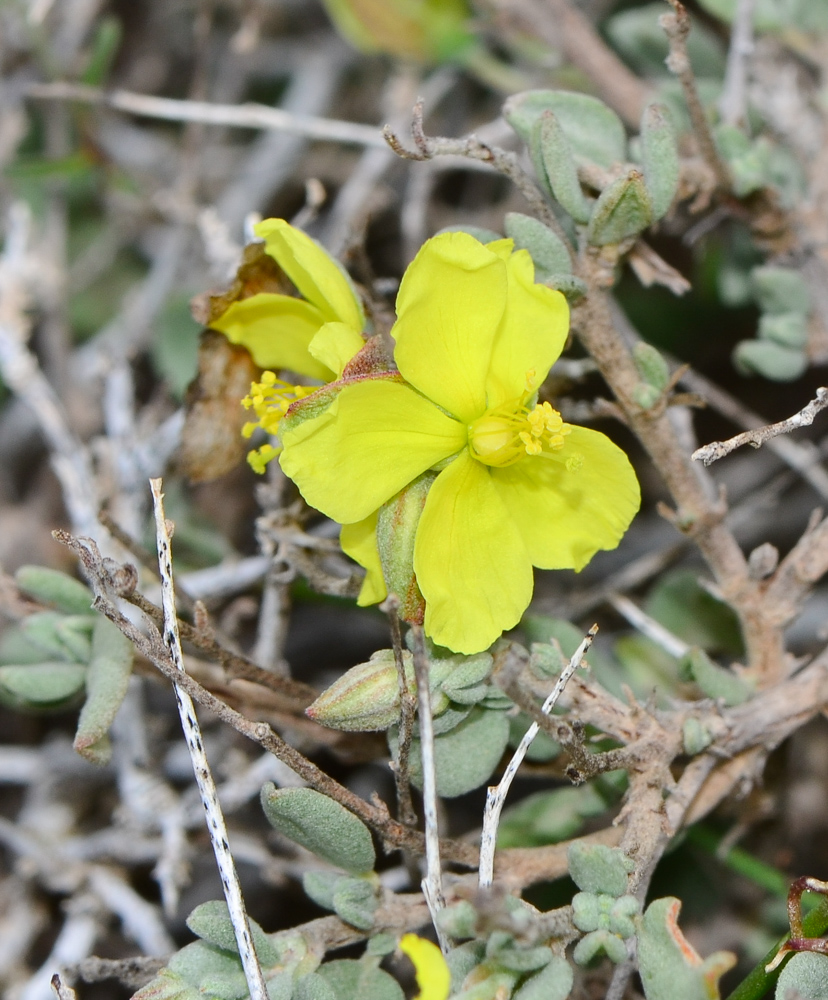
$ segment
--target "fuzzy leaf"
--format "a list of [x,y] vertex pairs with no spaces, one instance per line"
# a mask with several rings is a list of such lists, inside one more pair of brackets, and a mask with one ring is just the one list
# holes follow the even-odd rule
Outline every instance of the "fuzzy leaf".
[[86,700],[80,714],[73,748],[91,762],[97,764],[107,764],[111,757],[111,748],[108,731],[127,692],[133,661],[133,648],[131,643],[111,621],[101,615],[96,617],[93,628],[91,657],[86,675]]
[[796,349],[802,349],[806,346],[808,338],[808,325],[806,315],[800,312],[789,312],[777,314],[765,314],[760,317],[758,328],[758,336],[763,339],[772,341],[785,347]]
[[62,662],[46,662],[37,664],[20,666],[8,665],[0,667],[0,698],[15,707],[58,707],[72,700],[82,692],[85,682],[86,670],[84,666]]
[[577,834],[587,818],[599,815],[607,809],[607,803],[593,785],[587,784],[576,788],[565,788],[531,794],[514,806],[504,811],[498,831],[498,848],[542,846],[566,840]]
[[584,224],[589,220],[591,207],[581,188],[574,157],[566,136],[555,115],[550,111],[545,111],[534,127],[530,139],[530,154],[539,177],[544,181],[554,197],[576,222]]
[[[437,794],[449,798],[459,796],[480,786],[487,780],[500,760],[507,744],[509,732],[509,721],[504,712],[488,710],[478,706],[472,709],[467,718],[449,732],[435,738],[435,759]],[[422,785],[422,771],[420,743],[415,738],[412,742],[410,765],[412,781],[419,789]],[[393,752],[396,756],[395,734],[389,734]]]
[[735,964],[737,958],[730,952],[718,952],[703,960],[685,938],[677,924],[681,903],[677,898],[665,897],[652,902],[641,919],[638,934],[638,948],[639,970],[647,1000],[673,1000],[679,996],[684,1000],[718,1000],[720,995],[718,984],[720,977]]
[[604,845],[593,845],[575,841],[569,848],[567,853],[570,876],[582,891],[618,897],[626,894],[629,873],[633,868],[632,861],[618,848],[610,848]]
[[346,878],[338,880],[332,896],[333,909],[342,920],[361,930],[370,930],[374,922],[374,915],[379,904],[376,888],[372,883],[365,879]]
[[347,878],[347,876],[332,875],[330,871],[308,871],[303,874],[303,888],[307,896],[323,909],[334,911],[334,893],[339,882]]
[[624,127],[619,117],[601,101],[596,98],[582,93],[558,90],[531,90],[509,97],[503,108],[503,116],[527,144],[534,125],[545,111],[550,111],[556,116],[576,158],[607,169],[624,160],[626,140]]
[[513,996],[513,1000],[566,1000],[572,988],[574,978],[572,968],[565,959],[555,956],[543,969],[524,983]]
[[271,781],[262,787],[261,800],[267,819],[282,834],[334,865],[357,875],[373,871],[376,859],[370,832],[363,822],[339,803],[310,788],[290,788],[278,789]]
[[[84,664],[88,663],[91,647],[90,636],[93,618],[89,616],[79,619],[76,615],[70,619],[61,613],[48,611],[31,614],[19,626],[22,635],[28,643],[42,650],[43,659],[58,660]],[[84,641],[84,630],[87,634]]]
[[23,565],[15,572],[15,580],[20,590],[42,603],[54,606],[57,610],[70,615],[88,615],[95,597],[85,585],[64,573],[50,568],[34,565]]
[[[177,975],[186,983],[198,989],[196,995],[200,997],[215,998],[219,1000],[240,1000],[248,995],[248,988],[239,957],[236,953],[219,948],[202,941],[196,941],[172,955],[166,970]],[[145,997],[138,993],[139,1000],[149,1000],[150,995]]]
[[667,106],[660,104],[649,104],[642,115],[640,143],[645,184],[651,201],[654,220],[662,218],[670,208],[677,192],[680,170],[680,163],[675,130]]
[[678,570],[664,576],[649,594],[645,607],[647,613],[665,627],[690,645],[702,647],[710,652],[725,652],[738,657],[742,652],[743,646],[738,619],[729,605],[719,600],[700,584],[698,573],[692,570]]
[[613,962],[617,964],[626,960],[627,956],[627,948],[621,938],[607,930],[596,930],[585,935],[578,943],[573,952],[573,960],[580,966],[588,965],[603,952]]
[[782,346],[769,340],[745,340],[738,344],[733,353],[733,358],[736,368],[743,374],[759,374],[771,380],[783,382],[796,380],[805,372],[808,366],[807,357],[802,351]]
[[594,206],[587,230],[587,237],[590,243],[597,246],[619,243],[644,231],[654,219],[653,206],[641,172],[633,168],[606,187],[602,192]]
[[636,344],[633,354],[636,367],[641,377],[649,385],[661,392],[665,390],[669,382],[670,376],[669,366],[660,352],[654,346],[642,341]]
[[398,983],[388,974],[374,965],[363,961],[344,959],[322,964],[317,971],[334,989],[338,1000],[404,1000],[404,995]]
[[696,683],[706,696],[716,699],[721,699],[725,706],[730,707],[743,703],[751,697],[753,690],[751,686],[731,671],[723,668],[713,662],[704,651],[697,647],[690,650],[682,661],[682,668]]
[[749,275],[753,294],[762,312],[776,315],[791,312],[809,313],[810,308],[810,296],[807,284],[800,271],[791,268],[768,265],[753,268]]
[[828,996],[828,956],[813,952],[802,952],[794,955],[783,968],[777,981],[775,996],[776,1000],[785,1000],[791,993],[801,1000],[826,1000]]
[[538,220],[520,213],[512,212],[505,215],[505,231],[507,236],[513,239],[517,248],[527,249],[535,264],[535,281],[544,281],[552,275],[571,272],[571,260],[568,248],[555,232]]
[[292,992],[291,1000],[338,1000],[338,994],[330,982],[319,973],[310,973],[299,980]]
[[[186,921],[187,927],[203,941],[229,952],[238,953],[235,935],[226,902],[221,899],[202,903],[192,911]],[[258,923],[249,918],[251,933],[259,961],[263,967],[272,967],[280,961],[280,953],[271,942]]]

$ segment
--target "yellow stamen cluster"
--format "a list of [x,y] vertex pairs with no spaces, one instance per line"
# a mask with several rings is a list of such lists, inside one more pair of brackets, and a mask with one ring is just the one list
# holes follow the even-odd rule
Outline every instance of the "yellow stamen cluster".
[[564,423],[559,412],[553,409],[547,401],[528,411],[522,399],[489,410],[469,427],[469,442],[472,455],[484,464],[499,467],[508,466],[526,456],[536,457],[546,453],[559,451],[564,445],[565,436],[570,432],[571,426]]
[[[251,384],[250,393],[241,401],[245,408],[254,410],[258,420],[245,423],[242,429],[242,435],[248,439],[259,426],[271,436],[277,436],[279,424],[292,403],[313,393],[318,387],[310,387],[290,384],[280,379],[271,371],[264,371],[260,382]],[[278,455],[281,449],[269,443],[248,453],[248,462],[256,472],[263,473],[268,462]]]

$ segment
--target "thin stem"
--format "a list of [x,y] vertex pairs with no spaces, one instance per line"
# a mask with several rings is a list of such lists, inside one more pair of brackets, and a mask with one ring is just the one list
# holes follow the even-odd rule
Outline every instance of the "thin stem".
[[[200,794],[242,965],[252,1000],[268,1000],[267,988],[255,948],[234,861],[229,847],[227,831],[215,784],[204,749],[200,730],[192,700],[187,693],[174,683],[174,690],[179,709],[179,713]],[[162,602],[164,613],[164,643],[177,670],[183,674],[184,668],[175,604],[169,523],[165,520],[161,479],[150,480],[155,516],[159,567],[162,584]]]
[[416,704],[416,699],[409,687],[406,675],[399,618],[398,614],[399,602],[395,595],[389,595],[382,607],[388,616],[399,686],[400,716],[397,759],[394,763],[394,770],[399,820],[407,826],[416,827],[417,820],[412,801],[410,787],[409,760]]
[[[481,889],[492,886],[494,862],[498,825],[506,797],[517,772],[540,728],[537,722],[532,722],[520,742],[507,766],[499,784],[488,788],[481,837],[479,879],[479,885]],[[543,703],[541,710],[545,715],[549,715],[563,692],[569,680],[581,664],[582,660],[598,631],[597,624],[592,626],[588,633],[564,668],[552,691]]]
[[434,922],[439,942],[444,954],[450,947],[448,940],[436,923],[435,919],[438,912],[445,907],[442,879],[437,809],[436,773],[434,754],[434,734],[429,685],[428,657],[426,652],[423,628],[418,625],[412,625],[412,632],[414,643],[413,657],[418,696],[419,723],[423,778],[423,807],[425,830],[426,862],[426,875],[422,883],[422,888]]

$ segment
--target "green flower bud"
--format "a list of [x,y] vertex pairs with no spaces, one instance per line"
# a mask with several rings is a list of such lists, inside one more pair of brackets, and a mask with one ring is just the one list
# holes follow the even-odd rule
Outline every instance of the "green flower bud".
[[641,172],[633,168],[610,184],[601,194],[593,209],[586,235],[590,243],[597,246],[619,243],[642,232],[650,225],[654,217],[652,203]]
[[571,273],[571,261],[569,249],[556,233],[538,220],[522,214],[513,212],[505,216],[505,234],[514,240],[516,247],[527,250],[535,263],[535,281],[545,281],[552,275]]
[[399,615],[402,620],[417,624],[423,624],[425,604],[417,583],[413,565],[416,532],[429,490],[436,477],[435,473],[424,473],[380,508],[377,525],[377,541],[384,577],[389,594],[394,594],[400,600]]
[[770,340],[745,340],[738,344],[733,353],[733,360],[737,370],[746,375],[758,374],[775,381],[785,382],[795,380],[805,373],[809,363],[803,351],[783,346]]
[[680,171],[680,164],[675,131],[667,106],[659,104],[649,104],[645,110],[642,117],[640,141],[645,183],[652,204],[653,218],[658,219],[664,216],[670,208],[677,191]]
[[310,788],[278,788],[271,782],[266,782],[261,791],[261,801],[267,819],[280,833],[334,865],[354,874],[364,874],[373,870],[376,858],[370,831],[360,819],[336,801]]
[[[400,714],[399,681],[393,650],[385,649],[374,653],[369,660],[350,669],[321,694],[305,712],[310,718],[324,726],[345,731],[380,731],[397,722]],[[413,690],[414,680],[413,658],[410,652],[404,650],[403,658],[408,686]]]

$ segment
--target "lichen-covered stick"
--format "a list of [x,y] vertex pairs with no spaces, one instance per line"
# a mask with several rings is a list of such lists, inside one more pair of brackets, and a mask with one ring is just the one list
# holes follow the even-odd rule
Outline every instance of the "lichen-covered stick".
[[[267,1000],[268,995],[263,975],[255,950],[233,858],[230,851],[225,822],[219,803],[215,784],[204,749],[199,726],[191,697],[174,682],[174,689],[181,721],[206,817],[208,827],[243,968],[252,1000]],[[163,639],[171,658],[179,671],[184,672],[183,660],[176,612],[169,527],[164,514],[161,479],[150,479],[153,500],[164,617]]]
[[[533,722],[527,730],[515,751],[498,785],[488,787],[481,838],[479,873],[478,879],[480,888],[487,888],[492,885],[495,848],[500,815],[511,784],[531,744],[539,730],[538,722]],[[552,691],[545,700],[541,710],[545,714],[549,714],[563,692],[569,680],[581,664],[582,660],[598,631],[597,624],[592,626],[568,663],[564,668]]]

